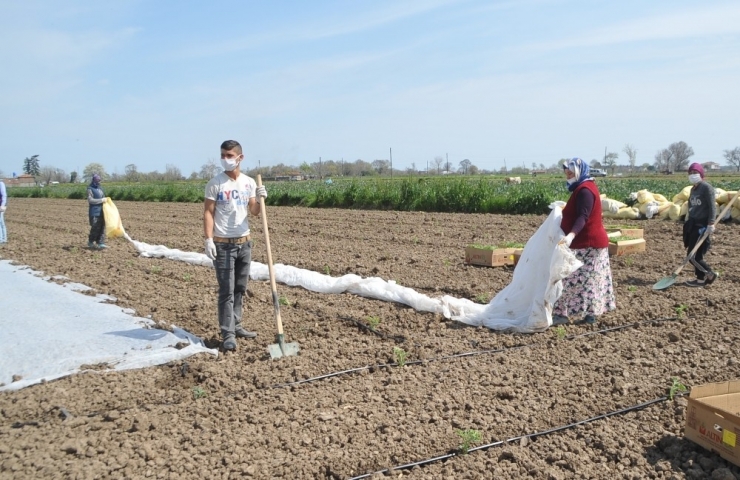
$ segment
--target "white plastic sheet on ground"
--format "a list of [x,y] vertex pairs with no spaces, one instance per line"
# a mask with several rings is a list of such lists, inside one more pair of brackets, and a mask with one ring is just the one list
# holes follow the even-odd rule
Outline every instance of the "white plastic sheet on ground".
[[[560,202],[551,206],[552,210],[549,216],[527,243],[524,248],[522,255],[514,271],[511,283],[496,295],[484,308],[468,300],[457,300],[458,312],[454,312],[451,318],[475,326],[482,325],[492,329],[522,332],[536,332],[545,330],[552,325],[552,307],[562,292],[562,281],[583,265],[568,247],[558,244],[563,235],[560,225],[562,217],[562,206]],[[461,306],[461,302],[468,305]]]
[[[289,286],[299,286],[314,292],[333,294],[346,292],[365,297],[405,304],[419,311],[439,313],[448,318],[472,325],[483,325],[492,329],[525,332],[535,332],[544,330],[552,324],[552,306],[562,292],[562,280],[582,265],[568,248],[556,245],[563,235],[560,226],[563,203],[552,204],[552,212],[543,224],[527,243],[513,277],[512,282],[487,305],[481,305],[468,300],[447,296],[432,298],[397,284],[392,280],[386,280],[376,277],[365,278],[352,274],[336,277],[281,264],[274,265],[276,281]],[[142,256],[166,258],[213,268],[213,262],[203,254],[171,249],[161,245],[155,246],[134,240],[125,234]],[[251,280],[269,280],[268,266],[252,260],[250,275]]]
[[[79,284],[66,283],[62,286],[39,276],[27,267],[15,266],[4,260],[0,264],[0,333],[0,383],[4,383],[0,390],[15,390],[47,380],[51,380],[82,371],[81,366],[106,364],[112,371],[148,367],[182,359],[201,352],[217,355],[219,351],[206,348],[201,339],[179,328],[173,328],[174,333],[160,329],[146,328],[154,322],[148,319],[133,316],[115,305],[103,302],[111,297],[84,295],[76,291],[89,288]],[[21,379],[13,381],[15,375]],[[181,348],[174,348],[179,343]]]

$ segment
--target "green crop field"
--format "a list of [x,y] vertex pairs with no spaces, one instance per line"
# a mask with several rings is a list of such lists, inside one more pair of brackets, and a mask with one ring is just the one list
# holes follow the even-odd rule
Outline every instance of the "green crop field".
[[[549,204],[556,200],[567,200],[569,195],[564,179],[559,176],[539,176],[535,178],[523,178],[520,185],[508,185],[502,177],[490,176],[444,177],[357,178],[335,179],[329,184],[322,181],[299,181],[267,182],[269,205],[414,211],[477,213],[507,213],[512,214],[547,213]],[[205,182],[184,182],[128,184],[124,183],[108,183],[104,185],[105,193],[114,200],[167,202],[203,202]],[[670,199],[689,184],[683,176],[671,177],[618,178],[598,178],[596,182],[601,192],[611,198],[625,202],[631,193],[645,189],[653,193],[659,193]],[[59,185],[41,188],[8,188],[9,197],[32,197],[85,199],[86,185]],[[710,177],[712,185],[727,190],[737,190],[740,186],[740,177]]]

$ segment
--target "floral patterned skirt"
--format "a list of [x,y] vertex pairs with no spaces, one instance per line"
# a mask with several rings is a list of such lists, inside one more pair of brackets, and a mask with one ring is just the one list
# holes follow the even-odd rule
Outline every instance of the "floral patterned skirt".
[[609,257],[607,248],[587,248],[573,250],[575,256],[585,264],[568,277],[563,280],[563,291],[561,296],[556,302],[553,308],[553,314],[569,317],[591,315],[598,316],[616,308]]

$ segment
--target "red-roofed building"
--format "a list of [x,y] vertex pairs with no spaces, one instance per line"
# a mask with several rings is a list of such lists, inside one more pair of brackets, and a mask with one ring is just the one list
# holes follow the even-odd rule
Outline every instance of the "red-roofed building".
[[7,187],[35,187],[36,183],[35,178],[31,175],[27,174],[23,174],[13,178],[8,178],[3,181]]

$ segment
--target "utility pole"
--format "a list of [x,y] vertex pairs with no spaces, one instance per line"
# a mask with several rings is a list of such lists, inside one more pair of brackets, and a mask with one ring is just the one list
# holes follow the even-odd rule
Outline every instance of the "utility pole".
[[344,161],[342,156],[341,162],[342,166],[341,175],[343,178],[344,174]]
[[446,161],[445,168],[446,166],[446,170],[449,174],[449,164],[448,155],[446,152]]
[[393,170],[392,153],[392,148],[389,148],[390,156],[390,173],[391,179],[393,176]]
[[603,163],[605,164],[606,160],[607,151],[607,147],[605,145],[604,161]]
[[320,156],[319,159],[319,179],[322,179],[322,161]]
[[506,159],[504,159],[504,173],[507,173],[508,172],[506,164]]

